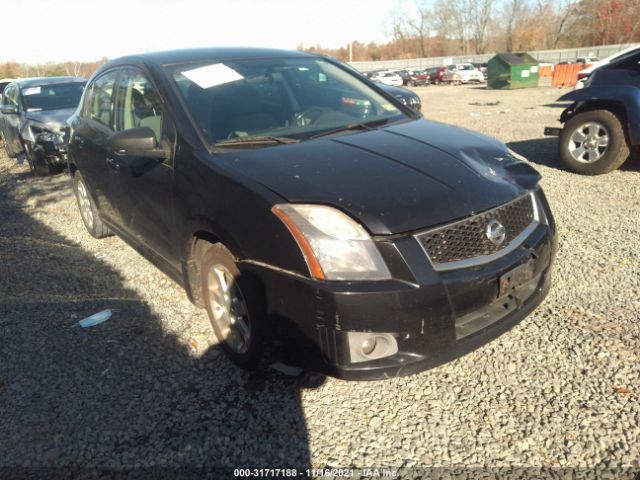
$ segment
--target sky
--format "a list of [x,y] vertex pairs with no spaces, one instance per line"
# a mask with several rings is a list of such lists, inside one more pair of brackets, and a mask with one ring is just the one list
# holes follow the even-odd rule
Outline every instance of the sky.
[[333,48],[347,45],[352,40],[382,42],[388,40],[388,18],[393,9],[402,8],[403,0],[120,0],[20,0],[11,2],[4,10],[3,17],[21,20],[2,22],[2,47],[0,51],[0,61],[16,61],[20,63],[40,63],[66,61],[96,61],[103,57],[115,58],[127,54],[149,51],[206,46],[252,46],[294,49],[300,44],[307,46],[319,44]]

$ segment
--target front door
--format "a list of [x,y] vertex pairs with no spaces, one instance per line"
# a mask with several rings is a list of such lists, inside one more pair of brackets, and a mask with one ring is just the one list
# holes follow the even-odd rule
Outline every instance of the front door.
[[116,69],[99,76],[88,88],[81,115],[76,117],[72,123],[73,134],[69,146],[70,156],[75,159],[78,168],[95,201],[102,218],[110,222],[114,222],[115,212],[113,205],[113,197],[108,191],[108,153],[107,142],[109,137],[113,132],[113,117],[112,98],[118,73]]
[[135,128],[148,127],[154,132],[157,142],[171,152],[168,159],[160,159],[133,157],[129,156],[124,158],[115,152],[110,152],[112,164],[109,174],[109,190],[116,193],[114,197],[115,216],[116,222],[124,228],[127,234],[174,266],[177,266],[177,254],[171,246],[175,244],[172,240],[175,233],[173,211],[173,146],[175,142],[175,126],[169,118],[162,100],[154,84],[142,70],[134,67],[126,67],[121,70],[115,101],[115,131],[122,131]]
[[5,142],[9,145],[11,150],[16,153],[23,151],[23,148],[19,133],[19,128],[21,120],[20,114],[22,114],[19,99],[19,93],[17,85],[9,85],[5,90],[3,98],[3,105],[13,107],[16,109],[16,113],[8,114],[3,114],[2,117],[0,128],[2,128],[2,134]]

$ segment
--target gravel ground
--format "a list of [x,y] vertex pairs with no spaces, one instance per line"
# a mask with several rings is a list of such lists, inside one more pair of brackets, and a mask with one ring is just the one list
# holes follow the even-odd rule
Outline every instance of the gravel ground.
[[[191,305],[178,286],[116,237],[96,241],[85,232],[65,174],[40,179],[30,178],[27,167],[0,157],[0,478],[35,472],[40,478],[74,470],[81,476],[94,469],[196,469],[215,466],[442,467],[438,474],[476,478],[487,468],[500,478],[529,478],[544,469],[553,478],[592,478],[594,469],[623,469],[605,478],[633,478],[631,471],[640,469],[640,375],[638,347],[640,332],[640,162],[629,162],[619,171],[600,177],[584,177],[566,172],[556,163],[555,140],[542,137],[543,126],[554,124],[561,111],[554,102],[561,92],[549,89],[497,92],[475,87],[417,87],[427,117],[481,131],[506,142],[537,165],[558,225],[560,243],[552,292],[542,306],[510,332],[477,351],[441,367],[409,377],[379,382],[355,383],[329,379],[317,389],[301,389],[296,381],[277,373],[249,374],[233,366],[218,349],[205,314]],[[106,308],[116,309],[110,321],[89,330],[73,326],[79,319]]]

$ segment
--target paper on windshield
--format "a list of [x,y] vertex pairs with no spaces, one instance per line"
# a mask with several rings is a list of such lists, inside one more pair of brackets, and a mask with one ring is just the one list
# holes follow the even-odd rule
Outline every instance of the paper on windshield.
[[39,87],[33,87],[27,88],[22,91],[22,95],[25,96],[32,95],[36,95],[41,93],[41,87],[37,86]]
[[244,77],[233,69],[222,63],[218,63],[181,72],[186,77],[202,88],[205,89],[243,79]]

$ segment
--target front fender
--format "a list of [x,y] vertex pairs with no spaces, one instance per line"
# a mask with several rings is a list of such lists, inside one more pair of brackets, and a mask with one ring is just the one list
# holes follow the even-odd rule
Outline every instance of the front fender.
[[561,96],[557,101],[569,101],[587,104],[590,102],[616,102],[624,109],[627,119],[627,123],[626,127],[631,144],[634,146],[640,145],[640,91],[636,86],[622,85],[618,85],[614,86],[609,85],[605,86],[592,86],[582,89],[571,91]]
[[28,120],[21,125],[19,132],[20,136],[23,140],[24,141],[28,141],[34,144],[35,140],[35,139],[32,132],[30,126],[31,124]]

